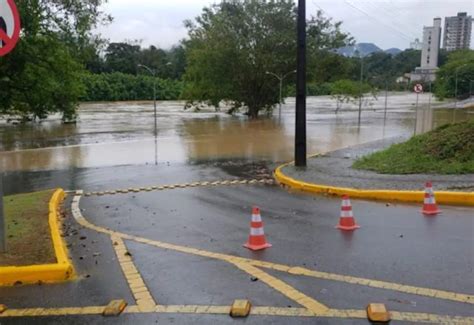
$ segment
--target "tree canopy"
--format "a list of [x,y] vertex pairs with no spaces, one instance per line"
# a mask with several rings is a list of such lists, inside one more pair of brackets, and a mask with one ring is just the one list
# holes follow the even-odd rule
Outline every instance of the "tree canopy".
[[21,39],[15,49],[5,57],[0,58],[0,112],[5,113],[18,113],[25,119],[45,118],[49,113],[60,112],[67,119],[73,117],[77,103],[83,89],[78,79],[83,71],[82,58],[86,57],[91,44],[95,40],[90,31],[98,24],[111,19],[99,10],[102,0],[17,0],[17,4],[22,24]]
[[371,93],[372,97],[376,98],[374,90],[368,83],[362,83],[352,80],[342,79],[332,83],[331,90],[331,97],[336,100],[336,114],[342,107],[343,103],[355,102],[358,99],[362,97],[367,93]]
[[[200,16],[194,21],[186,21],[190,39],[185,43],[188,66],[184,78],[186,84],[183,96],[193,102],[206,102],[217,107],[221,101],[231,102],[231,113],[243,107],[247,109],[247,114],[254,119],[261,110],[269,110],[279,101],[277,80],[266,74],[267,71],[280,75],[296,69],[296,24],[297,12],[293,1],[241,1],[235,0],[224,2],[205,8]],[[308,20],[307,28],[308,36],[308,63],[311,67],[317,61],[312,59],[320,51],[339,47],[346,44],[351,38],[340,31],[340,23],[334,23],[319,12]]]
[[170,79],[181,79],[185,69],[186,65],[184,49],[182,45],[177,45],[167,50],[156,47],[152,45],[147,48],[141,48],[140,42],[114,42],[109,44],[105,50],[105,55],[100,72],[106,72],[111,73],[118,72],[130,74],[134,74],[149,73],[142,69],[138,69],[138,64],[143,64],[156,71],[156,75],[161,78]]
[[457,94],[459,98],[469,97],[472,88],[472,83],[474,83],[474,50],[462,50],[451,52],[448,57],[446,65],[441,66],[437,73],[437,79],[435,89],[436,96],[441,99],[446,98],[454,98],[456,94],[456,78],[457,80]]

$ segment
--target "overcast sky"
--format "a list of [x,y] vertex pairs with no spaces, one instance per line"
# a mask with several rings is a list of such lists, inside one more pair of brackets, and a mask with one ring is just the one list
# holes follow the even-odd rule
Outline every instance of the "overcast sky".
[[[423,25],[431,26],[434,17],[454,16],[460,11],[465,11],[470,15],[474,15],[474,0],[319,0],[307,0],[307,12],[308,16],[320,9],[335,20],[343,21],[343,30],[351,33],[358,42],[369,42],[374,43],[383,49],[394,47],[402,49],[409,47],[409,43],[416,38],[421,38]],[[199,15],[203,7],[219,1],[201,0],[174,0],[170,1],[162,0],[110,0],[102,9],[114,17],[114,22],[108,26],[98,28],[101,34],[112,41],[135,40],[141,40],[143,46],[154,45],[164,48],[169,48],[187,35],[183,24],[183,20],[195,17]],[[471,40],[471,48],[473,48],[474,40]]]

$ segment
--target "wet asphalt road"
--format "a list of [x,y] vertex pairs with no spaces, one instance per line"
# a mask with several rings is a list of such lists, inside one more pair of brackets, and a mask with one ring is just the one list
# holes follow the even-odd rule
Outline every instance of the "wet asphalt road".
[[[93,224],[125,233],[160,241],[217,252],[334,273],[470,294],[474,294],[474,214],[471,208],[443,207],[443,214],[429,218],[420,215],[420,206],[353,201],[355,216],[362,229],[350,234],[334,229],[339,217],[340,199],[291,193],[276,186],[243,185],[179,189],[159,192],[83,198],[81,204],[84,216]],[[159,304],[230,305],[234,299],[249,298],[255,306],[299,307],[296,303],[259,281],[252,281],[249,275],[226,263],[126,241],[127,246],[152,295]],[[0,288],[1,302],[12,308],[85,306],[104,305],[112,299],[122,298],[133,304],[133,298],[116,259],[110,237],[79,227],[69,214],[65,222],[66,239],[79,276],[77,280],[66,284]],[[29,183],[38,188],[61,185],[67,188],[82,188],[88,191],[253,176],[266,174],[263,164],[238,165],[222,162],[211,165],[142,167],[129,166],[84,170],[73,173],[62,172],[45,183],[41,181],[45,174],[35,173],[23,178],[18,174],[10,174],[9,184]],[[266,271],[332,308],[362,309],[370,302],[383,302],[392,310],[467,316],[474,316],[472,305],[331,281],[301,277],[269,270]],[[63,324],[99,323],[220,324],[235,323],[314,324],[316,319],[260,316],[253,316],[245,320],[233,320],[228,316],[160,314],[133,314],[110,320],[97,316],[1,319],[2,324],[42,323]],[[267,237],[274,247],[254,254],[241,246],[247,239],[251,205],[257,205],[261,208]],[[367,324],[361,320],[318,319],[317,324]],[[15,185],[9,185],[8,192],[17,192]]]

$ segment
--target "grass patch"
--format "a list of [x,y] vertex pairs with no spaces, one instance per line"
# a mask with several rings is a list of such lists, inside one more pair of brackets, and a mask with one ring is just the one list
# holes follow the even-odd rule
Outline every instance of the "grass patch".
[[0,255],[0,266],[18,266],[38,264],[55,263],[56,260],[50,232],[48,217],[49,213],[49,209],[48,204],[54,192],[53,190],[15,195],[4,197],[5,220],[7,252]]
[[353,168],[373,171],[384,174],[406,174],[425,173],[448,174],[463,174],[474,173],[474,118],[469,121],[460,123],[444,125],[427,133],[413,137],[406,142],[399,144],[395,144],[385,150],[360,158],[353,164]]

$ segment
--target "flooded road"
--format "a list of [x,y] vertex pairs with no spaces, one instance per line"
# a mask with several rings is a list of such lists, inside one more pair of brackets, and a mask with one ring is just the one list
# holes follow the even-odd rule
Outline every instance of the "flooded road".
[[[183,110],[184,102],[170,101],[158,103],[158,134],[155,140],[153,129],[153,108],[150,102],[93,103],[80,105],[78,124],[63,125],[58,118],[51,118],[38,124],[18,125],[0,124],[0,166],[3,171],[39,171],[129,165],[144,165],[178,163],[193,163],[207,161],[232,159],[259,160],[278,162],[291,160],[293,156],[294,128],[294,98],[289,98],[283,106],[282,122],[278,121],[277,109],[272,117],[250,121],[243,115],[229,116],[223,111],[218,113],[209,108],[199,112]],[[396,136],[408,136],[413,134],[415,125],[414,105],[416,96],[412,94],[391,93],[388,100],[387,118],[384,122],[384,97],[380,96],[377,100],[364,102],[361,126],[357,120],[357,105],[347,104],[335,115],[336,102],[328,96],[308,98],[307,118],[308,152],[314,153]],[[425,132],[435,126],[472,117],[474,111],[458,110],[454,116],[452,110],[426,108],[429,94],[420,96],[416,132]]]

